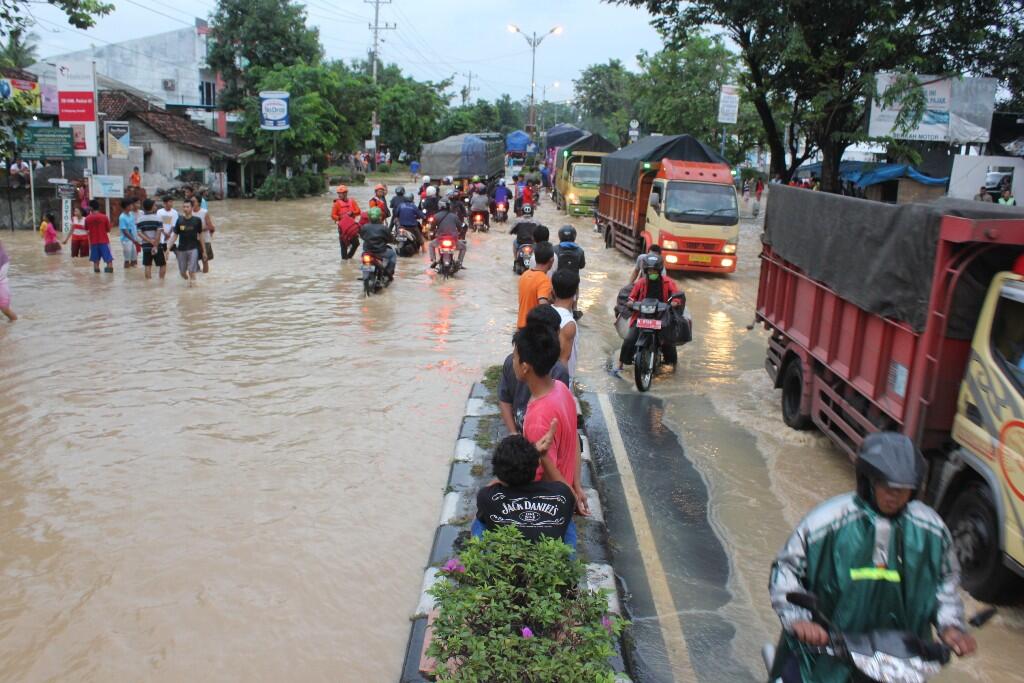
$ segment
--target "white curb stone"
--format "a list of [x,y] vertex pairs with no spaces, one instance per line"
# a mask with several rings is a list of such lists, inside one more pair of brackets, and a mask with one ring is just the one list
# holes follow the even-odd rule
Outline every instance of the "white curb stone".
[[474,440],[465,438],[457,440],[455,448],[454,457],[455,460],[461,462],[473,462],[476,448]]
[[621,615],[621,608],[615,580],[615,576],[611,565],[600,563],[591,563],[586,565],[586,575],[587,585],[590,590],[595,592],[605,588],[609,591],[607,594],[609,612],[617,615]]
[[430,567],[425,572],[421,590],[421,596],[414,616],[423,616],[429,614],[436,606],[435,598],[427,592],[439,581],[444,579],[438,573],[438,569],[434,567]]
[[589,438],[580,431],[580,436],[582,443],[582,449],[581,453],[583,461],[587,462],[591,462],[591,454],[589,444]]
[[486,400],[477,398],[468,398],[466,408],[465,416],[478,417],[483,416],[498,415],[499,411],[498,406]]
[[[457,517],[459,504],[462,495],[456,491],[448,492],[444,497],[442,509],[439,525],[443,525],[450,524]],[[589,501],[589,492],[588,499]]]
[[603,512],[600,501],[599,495],[596,489],[592,488],[584,488],[584,493],[587,499],[590,511],[590,518],[603,524],[604,522]]

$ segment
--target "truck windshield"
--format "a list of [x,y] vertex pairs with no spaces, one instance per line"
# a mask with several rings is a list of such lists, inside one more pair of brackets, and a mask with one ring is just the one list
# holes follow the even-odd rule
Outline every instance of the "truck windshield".
[[1024,300],[1024,293],[1017,288],[1006,287],[1000,300],[993,323],[991,338],[993,351],[1007,373],[1015,380],[1018,388],[1024,384]]
[[598,164],[577,164],[573,166],[572,175],[572,184],[579,186],[591,186],[595,187],[599,185],[601,168]]
[[664,214],[670,221],[722,225],[732,225],[738,223],[738,213],[735,191],[731,185],[718,185],[703,183],[681,182],[672,182],[668,184],[667,196],[664,202]]

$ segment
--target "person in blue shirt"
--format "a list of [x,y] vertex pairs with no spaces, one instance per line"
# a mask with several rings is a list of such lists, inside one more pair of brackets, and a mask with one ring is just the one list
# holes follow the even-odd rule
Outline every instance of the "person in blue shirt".
[[498,180],[498,184],[494,191],[493,197],[495,204],[505,204],[507,210],[512,194],[508,187],[506,187],[504,177]]
[[422,217],[422,213],[411,198],[403,195],[404,202],[399,204],[395,212],[398,225],[412,233],[416,239],[419,251],[423,250],[425,241],[422,233],[420,221]]
[[138,266],[138,249],[141,245],[138,235],[135,217],[135,198],[128,197],[122,201],[122,209],[119,219],[120,240],[123,249],[125,269]]
[[550,172],[546,163],[540,170],[541,175],[542,187],[546,189],[550,187]]

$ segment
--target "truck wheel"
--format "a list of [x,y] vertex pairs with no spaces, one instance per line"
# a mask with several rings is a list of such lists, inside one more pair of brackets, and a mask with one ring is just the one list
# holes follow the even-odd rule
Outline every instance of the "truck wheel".
[[781,404],[784,423],[795,430],[808,430],[812,425],[812,421],[809,415],[801,413],[801,406],[804,383],[802,363],[798,358],[794,358],[787,365],[783,375]]
[[947,516],[949,526],[953,537],[954,547],[962,569],[962,586],[979,601],[990,602],[1005,601],[1012,597],[1018,578],[1003,564],[999,538],[999,522],[988,485],[975,483],[967,487],[957,496]]

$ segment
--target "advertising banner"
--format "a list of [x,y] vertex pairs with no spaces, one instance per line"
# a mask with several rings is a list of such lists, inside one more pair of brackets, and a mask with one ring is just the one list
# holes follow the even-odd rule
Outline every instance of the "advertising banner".
[[949,133],[951,93],[951,80],[933,76],[921,75],[917,76],[927,100],[926,110],[917,126],[906,132],[895,130],[897,120],[903,107],[901,102],[894,102],[888,106],[882,107],[882,99],[887,90],[896,82],[897,74],[880,72],[876,77],[876,91],[872,101],[868,134],[873,137],[892,137],[900,139],[928,141],[947,141]]
[[96,121],[95,82],[92,62],[63,62],[57,64],[57,82],[58,114],[61,127],[66,127],[72,129],[74,153],[76,157],[93,157],[97,155],[97,139],[98,133]]
[[12,99],[20,101],[30,112],[38,112],[42,111],[41,91],[38,83],[26,80],[6,78],[0,78],[0,98],[5,100]]
[[728,124],[736,124],[738,119],[740,87],[736,85],[721,85],[720,98],[718,114],[718,122]]
[[65,160],[73,158],[72,131],[66,128],[49,128],[27,128],[21,142],[19,153],[24,159],[35,160]]
[[130,135],[129,123],[124,121],[104,121],[105,141],[105,148],[108,159],[116,159],[125,160],[129,158]]
[[277,131],[290,129],[289,112],[289,93],[282,91],[262,91],[259,93],[260,99],[260,128],[264,130]]
[[93,197],[102,198],[120,198],[124,196],[124,178],[119,175],[93,175],[91,178],[91,189]]

